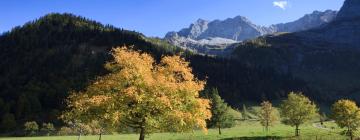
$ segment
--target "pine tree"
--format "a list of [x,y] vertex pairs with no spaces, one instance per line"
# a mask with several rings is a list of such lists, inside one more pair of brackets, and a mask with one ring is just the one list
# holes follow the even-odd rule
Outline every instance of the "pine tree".
[[209,125],[213,127],[217,127],[218,129],[219,135],[221,135],[221,128],[224,127],[225,123],[228,123],[228,121],[232,121],[234,118],[230,115],[227,114],[230,108],[219,95],[218,91],[216,88],[212,88],[214,89],[211,89],[211,96],[210,94],[211,100],[210,98],[211,104],[211,109],[212,117]]

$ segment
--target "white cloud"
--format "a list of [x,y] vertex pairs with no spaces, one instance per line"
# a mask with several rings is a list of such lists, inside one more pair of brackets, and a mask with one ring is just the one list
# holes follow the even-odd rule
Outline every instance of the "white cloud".
[[288,6],[288,1],[274,1],[273,4],[273,6],[278,7],[284,10],[286,10],[286,9]]

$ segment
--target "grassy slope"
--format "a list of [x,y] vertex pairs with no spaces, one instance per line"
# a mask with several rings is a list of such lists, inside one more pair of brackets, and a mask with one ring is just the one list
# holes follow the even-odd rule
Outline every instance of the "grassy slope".
[[[200,140],[204,139],[209,140],[221,139],[224,140],[242,139],[251,140],[263,139],[267,135],[263,130],[262,126],[257,122],[253,122],[247,121],[242,123],[236,127],[228,129],[223,129],[223,135],[219,136],[217,133],[217,129],[210,129],[206,136],[202,131],[196,131],[193,133],[186,133],[182,134],[178,133],[159,133],[153,134],[147,137],[148,140]],[[313,127],[310,123],[301,127],[301,131],[302,139],[309,140],[313,139],[334,140],[340,140],[347,139],[343,136],[339,135],[340,129],[337,128],[333,130],[326,130]],[[289,139],[293,139],[293,128],[291,127],[280,124],[278,124],[272,128],[268,134],[269,136],[273,136],[275,140],[281,138]],[[55,136],[53,137],[37,137],[15,138],[0,138],[0,140],[77,140],[77,136]],[[124,134],[122,135],[107,135],[103,136],[102,140],[131,140],[138,139],[138,134]],[[86,136],[81,138],[81,140],[98,140],[98,136]],[[334,126],[332,122],[326,124]]]

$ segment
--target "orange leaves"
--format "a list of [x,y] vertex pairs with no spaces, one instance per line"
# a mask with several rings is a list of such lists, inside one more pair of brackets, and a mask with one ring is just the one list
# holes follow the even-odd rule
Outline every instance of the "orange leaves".
[[[167,56],[163,57],[160,63],[156,63],[150,55],[123,47],[113,49],[112,54],[114,57],[114,61],[107,63],[105,67],[112,73],[99,78],[94,84],[88,87],[86,91],[78,96],[71,96],[71,107],[75,110],[81,108],[87,108],[83,111],[97,111],[92,112],[99,116],[106,116],[103,118],[111,122],[108,123],[131,127],[132,126],[146,125],[148,129],[157,128],[161,126],[170,130],[183,131],[187,131],[197,127],[206,130],[206,120],[211,117],[209,100],[199,98],[199,92],[204,89],[205,81],[201,81],[195,78],[189,65],[190,64],[179,56]],[[144,119],[147,124],[140,124]]]

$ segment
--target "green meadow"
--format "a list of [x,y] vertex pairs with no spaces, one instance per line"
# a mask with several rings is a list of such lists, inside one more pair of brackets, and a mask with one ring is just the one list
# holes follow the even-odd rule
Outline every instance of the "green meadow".
[[[325,122],[323,126],[318,123],[309,123],[301,126],[300,137],[294,137],[294,128],[279,123],[272,127],[268,133],[265,132],[262,127],[258,121],[242,121],[235,127],[226,129],[222,129],[222,135],[218,135],[218,129],[209,129],[207,135],[202,131],[196,131],[189,133],[158,133],[147,135],[146,139],[151,140],[280,140],[284,139],[285,140],[290,139],[299,140],[345,140],[348,138],[340,134],[343,130],[338,128],[333,122]],[[0,140],[77,140],[79,136],[51,136],[47,137],[12,137],[0,138]],[[138,139],[139,135],[137,134],[115,134],[113,135],[103,135],[101,140],[134,140]],[[92,136],[82,136],[79,140],[99,140],[99,136],[94,135]]]

